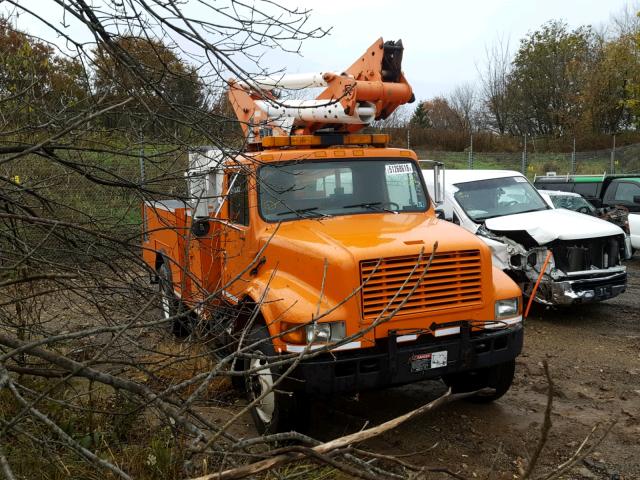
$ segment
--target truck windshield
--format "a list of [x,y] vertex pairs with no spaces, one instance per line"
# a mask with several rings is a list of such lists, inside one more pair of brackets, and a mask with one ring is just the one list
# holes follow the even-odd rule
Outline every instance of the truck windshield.
[[414,162],[404,159],[386,159],[364,160],[352,159],[333,161],[286,163],[267,165],[260,167],[258,177],[260,214],[268,221],[277,221],[295,218],[306,218],[381,212],[395,213],[404,212],[425,212],[429,205],[420,174]]
[[543,210],[550,208],[537,191],[524,176],[510,177],[496,178],[455,184],[458,190],[454,195],[456,200],[474,222],[480,222],[490,218],[521,213]]

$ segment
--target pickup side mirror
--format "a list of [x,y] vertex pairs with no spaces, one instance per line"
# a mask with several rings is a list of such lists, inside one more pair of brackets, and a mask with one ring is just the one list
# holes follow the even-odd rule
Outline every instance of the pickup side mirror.
[[633,203],[640,205],[640,195],[637,195],[633,197]]

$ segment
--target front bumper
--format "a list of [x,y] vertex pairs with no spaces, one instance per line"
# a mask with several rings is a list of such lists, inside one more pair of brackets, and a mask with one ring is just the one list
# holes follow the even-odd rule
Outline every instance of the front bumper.
[[627,272],[622,272],[604,277],[572,279],[568,280],[561,280],[543,279],[542,284],[543,288],[536,295],[536,300],[543,304],[554,305],[570,305],[574,304],[598,302],[612,298],[624,292],[627,286]]
[[[287,383],[288,389],[304,391],[311,394],[328,394],[358,391],[381,388],[429,379],[435,379],[448,374],[488,367],[512,360],[521,352],[523,344],[523,327],[520,323],[510,327],[493,331],[471,332],[468,326],[463,327],[460,335],[454,337],[436,338],[429,336],[420,336],[416,341],[408,343],[397,343],[397,336],[392,335],[371,348],[341,352],[334,352],[303,361],[290,376]],[[417,355],[447,351],[447,365],[418,372],[411,372],[411,358]]]

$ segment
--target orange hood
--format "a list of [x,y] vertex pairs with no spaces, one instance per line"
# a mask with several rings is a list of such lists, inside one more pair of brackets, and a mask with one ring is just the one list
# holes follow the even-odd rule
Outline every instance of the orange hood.
[[[321,311],[327,311],[341,302],[360,286],[360,261],[419,254],[422,249],[426,256],[431,253],[434,243],[440,241],[439,253],[461,250],[480,250],[487,277],[486,282],[490,287],[491,259],[488,247],[474,235],[453,224],[423,214],[401,213],[396,215],[387,213],[374,213],[319,219],[298,220],[282,223],[265,251],[266,263],[263,275],[268,278],[275,269],[277,273],[270,288],[275,298],[284,299],[289,297],[286,291],[294,289],[297,293],[295,305],[280,301],[280,312],[286,311],[285,317],[308,320],[316,313],[318,298],[322,298]],[[363,323],[360,295],[356,295],[325,319],[332,320],[350,318],[360,318]],[[271,225],[260,239],[265,243],[273,230]],[[319,294],[324,283],[324,290]]]
[[[422,214],[401,213],[396,215],[387,213],[366,214],[343,216],[324,219],[312,219],[286,222],[281,225],[272,243],[293,250],[302,249],[306,255],[317,253],[331,261],[334,256],[340,257],[346,255],[356,261],[378,258],[417,254],[422,249],[430,253],[435,242],[440,241],[438,252],[469,249],[484,249],[484,244],[477,237],[450,223]],[[446,243],[447,250],[442,249]]]

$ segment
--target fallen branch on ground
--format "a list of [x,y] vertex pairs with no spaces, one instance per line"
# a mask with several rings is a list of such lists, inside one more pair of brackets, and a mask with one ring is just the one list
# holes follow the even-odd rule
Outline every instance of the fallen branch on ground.
[[[491,388],[478,391],[452,394],[450,390],[433,401],[407,413],[374,427],[341,437],[308,449],[320,455],[325,455],[335,450],[368,440],[395,428],[412,419],[443,406],[451,402],[482,393],[492,392]],[[280,455],[257,462],[239,467],[195,478],[191,480],[223,480],[238,479],[265,471],[303,458],[308,455],[298,453],[293,455]]]

